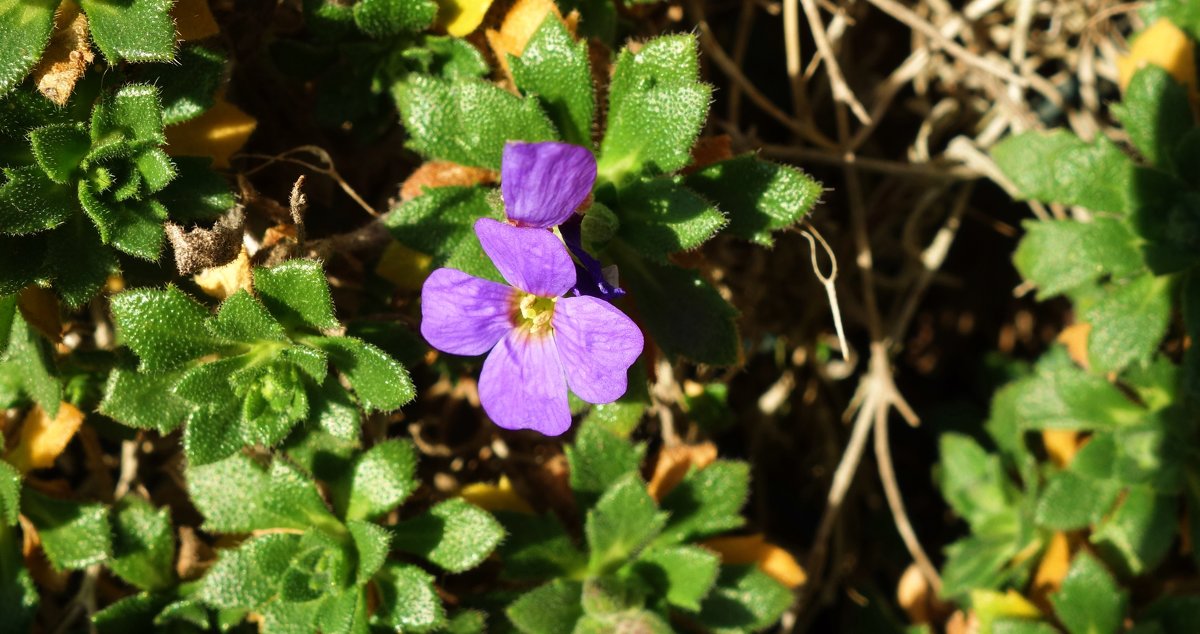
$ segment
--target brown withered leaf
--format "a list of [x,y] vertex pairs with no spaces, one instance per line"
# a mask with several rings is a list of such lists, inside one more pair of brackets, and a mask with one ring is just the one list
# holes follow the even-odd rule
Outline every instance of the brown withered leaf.
[[73,91],[75,85],[95,58],[91,47],[87,18],[74,1],[66,0],[61,5],[56,15],[53,35],[39,63],[32,74],[38,90],[45,97],[59,106],[65,105]]
[[242,237],[245,215],[241,208],[235,208],[220,218],[211,229],[199,227],[188,230],[173,223],[166,223],[166,234],[173,248],[177,270],[180,275],[190,275],[202,270],[224,265],[236,259],[242,246]]
[[496,171],[480,168],[465,166],[445,161],[429,161],[417,168],[403,183],[400,190],[400,200],[406,202],[423,194],[426,188],[432,188],[454,186],[490,185],[499,181]]
[[219,34],[219,28],[210,9],[208,0],[177,0],[171,11],[171,15],[175,23],[177,36],[180,41],[190,41],[204,39]]
[[709,165],[732,158],[732,138],[728,135],[723,134],[714,136],[700,137],[691,152],[691,163],[682,170],[684,174],[689,174]]
[[36,286],[31,286],[21,290],[18,299],[18,307],[24,320],[50,341],[57,344],[62,341],[63,326],[57,296],[47,289]]

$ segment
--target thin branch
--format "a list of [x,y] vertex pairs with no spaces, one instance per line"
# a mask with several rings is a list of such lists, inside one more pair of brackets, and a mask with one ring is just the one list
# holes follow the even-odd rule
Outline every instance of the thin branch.
[[[828,35],[818,9],[814,0],[800,0],[813,35],[816,46],[824,61],[835,100],[846,105],[860,122],[867,125],[871,123],[871,118],[848,85],[829,41]],[[785,4],[785,18],[787,11],[787,4]]]
[[[345,180],[338,172],[328,152],[318,146],[310,145],[303,145],[276,155],[270,155],[246,153],[238,155],[234,158],[248,158],[265,160],[263,164],[245,171],[244,175],[251,175],[267,167],[276,162],[284,162],[299,165],[318,173],[325,175],[334,180],[345,193],[365,211],[371,215],[377,217],[381,215],[364,200]],[[307,153],[315,156],[324,163],[327,167],[318,166],[308,162],[289,157],[298,153]]]

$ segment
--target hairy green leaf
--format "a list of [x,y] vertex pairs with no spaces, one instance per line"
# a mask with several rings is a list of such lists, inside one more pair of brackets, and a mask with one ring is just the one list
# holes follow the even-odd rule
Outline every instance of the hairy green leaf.
[[8,93],[26,76],[39,60],[50,39],[54,24],[54,16],[60,0],[0,0],[0,95]]
[[503,528],[490,514],[460,498],[456,498],[439,503],[420,516],[397,524],[392,528],[393,542],[397,549],[421,556],[444,570],[454,573],[462,572],[478,565],[496,548],[505,535]]
[[289,327],[306,326],[317,329],[332,329],[338,327],[328,286],[321,264],[313,260],[295,259],[274,266],[254,269],[254,290],[272,315]]
[[415,478],[416,454],[411,444],[401,440],[389,440],[375,446],[358,456],[344,485],[349,493],[342,497],[346,500],[343,516],[349,520],[365,520],[377,518],[403,503],[416,489],[419,484]]
[[557,579],[522,595],[507,607],[506,614],[517,630],[525,634],[571,634],[583,613],[581,602],[582,584],[577,581]]
[[541,25],[530,39],[519,57],[509,56],[509,63],[516,86],[524,93],[536,96],[566,141],[591,148],[592,128],[595,105],[593,85],[586,42],[575,43],[559,18],[548,13]]
[[56,569],[81,569],[110,558],[112,554],[112,537],[109,526],[107,509],[101,504],[82,504],[47,497],[28,488],[24,488],[21,497],[21,511],[36,528],[46,556]]
[[374,578],[380,594],[380,605],[375,618],[384,624],[405,631],[422,632],[429,631],[445,621],[445,610],[434,587],[434,578],[416,566],[388,561]]
[[133,350],[140,359],[139,369],[144,372],[163,372],[176,368],[191,360],[217,351],[220,342],[212,337],[205,326],[209,316],[208,310],[172,285],[165,290],[137,289],[119,294],[111,299],[111,308],[119,339]]
[[745,521],[740,512],[749,494],[749,466],[743,462],[719,460],[705,468],[689,472],[685,478],[662,499],[660,506],[670,517],[659,540],[663,543],[676,543],[710,536],[742,526]]
[[1023,277],[1037,285],[1039,299],[1046,299],[1107,277],[1119,279],[1130,277],[1145,268],[1139,246],[1139,240],[1123,221],[1098,216],[1092,222],[1066,221],[1028,221],[1023,224],[1026,233],[1014,254],[1014,263]]
[[663,261],[672,253],[696,248],[716,234],[726,223],[725,216],[705,200],[680,184],[677,179],[658,178],[631,183],[621,190],[617,212],[620,219],[619,236],[628,244],[644,255]]
[[175,49],[175,26],[170,14],[173,0],[126,0],[122,2],[111,2],[104,0],[80,0],[80,4],[86,13],[92,38],[110,64],[114,65],[120,59],[134,62],[163,61],[172,59]]
[[201,578],[195,596],[208,605],[219,608],[256,608],[276,594],[283,575],[297,553],[301,539],[299,535],[275,533],[253,537],[234,549],[222,551],[215,565]]
[[164,590],[175,582],[174,567],[175,545],[168,508],[156,509],[146,501],[136,496],[127,495],[116,503],[112,520],[114,533],[112,558],[108,565],[122,579],[143,590]]
[[684,184],[714,203],[728,218],[727,232],[765,246],[773,244],[772,233],[789,227],[801,221],[814,208],[822,192],[821,184],[799,169],[762,160],[752,154],[748,154],[706,166],[685,177]]
[[671,546],[661,548],[653,547],[644,552],[634,566],[634,570],[663,596],[673,606],[692,612],[698,611],[704,598],[716,582],[720,569],[720,557],[708,550],[694,546]]
[[1051,597],[1056,613],[1070,634],[1114,634],[1121,630],[1128,599],[1127,593],[1119,590],[1114,579],[1094,557],[1086,552],[1081,552],[1073,558],[1071,566],[1066,576],[1062,581],[1061,589]]
[[369,411],[388,411],[397,409],[412,400],[415,395],[415,389],[405,368],[377,347],[352,337],[322,337],[312,339],[311,343],[328,354],[333,365],[346,377],[363,407]]

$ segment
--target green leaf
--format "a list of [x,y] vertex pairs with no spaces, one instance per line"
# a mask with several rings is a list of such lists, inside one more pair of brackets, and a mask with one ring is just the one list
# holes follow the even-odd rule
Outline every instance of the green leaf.
[[694,546],[673,546],[662,548],[649,548],[634,565],[634,570],[663,596],[669,604],[687,611],[698,612],[703,598],[707,595],[716,581],[720,570],[720,558],[710,551]]
[[127,495],[114,505],[113,526],[113,558],[108,564],[112,571],[129,583],[143,590],[164,590],[175,583],[174,566],[175,545],[168,508],[156,509],[146,501],[136,496]]
[[216,532],[240,533],[277,528],[307,529],[317,527],[338,534],[344,529],[327,509],[314,484],[296,469],[280,459],[275,460],[268,471],[264,471],[243,454],[219,462],[188,468],[187,477],[192,501],[204,517],[203,529]]
[[361,585],[366,584],[370,579],[386,562],[391,546],[391,533],[385,528],[373,523],[361,521],[352,520],[347,522],[347,527],[354,543],[357,557],[356,584]]
[[367,520],[377,518],[403,503],[420,486],[415,477],[417,458],[411,443],[400,440],[390,440],[374,446],[357,457],[345,484],[340,486],[348,487],[348,494],[335,496],[335,500],[342,499],[346,500],[342,516],[349,520]]
[[317,613],[316,624],[320,631],[327,634],[367,634],[369,626],[369,621],[366,588],[351,588],[338,596],[330,597],[323,602]]
[[112,543],[107,510],[102,504],[81,504],[47,497],[28,488],[24,488],[21,497],[21,511],[36,527],[44,552],[55,569],[81,569],[109,558],[112,554]]
[[[0,459],[0,526],[14,526],[18,523],[21,483],[21,474],[12,465]],[[0,531],[5,530],[0,527]]]
[[508,536],[499,547],[500,558],[504,563],[501,573],[505,579],[530,581],[556,577],[576,578],[586,572],[587,557],[577,549],[574,542],[554,515],[549,513],[537,517],[522,513],[498,511],[496,515],[503,525]]
[[353,337],[323,337],[310,340],[312,344],[328,353],[332,364],[347,378],[363,408],[369,411],[388,411],[397,409],[410,401],[415,395],[415,389],[407,372],[402,365],[378,348]]
[[160,148],[151,148],[141,153],[134,161],[144,182],[148,193],[154,193],[160,191],[176,177],[175,165],[165,151]]
[[201,629],[207,629],[211,626],[208,608],[199,602],[191,599],[183,599],[171,603],[164,607],[154,619],[154,624],[160,626],[170,623],[176,623],[180,624],[187,623]]
[[1015,390],[1018,396],[1017,415],[1026,427],[1032,429],[1064,429],[1101,430],[1140,421],[1145,415],[1144,410],[1131,401],[1119,390],[1102,377],[1089,374],[1073,363],[1063,347],[1055,347],[1037,362],[1034,375],[1019,381]]
[[1135,164],[1118,147],[1102,135],[1091,146],[1069,132],[1060,129],[1049,133],[1028,132],[1008,137],[993,148],[992,156],[1001,170],[1015,184],[1019,198],[1081,206],[1093,211],[1102,212],[1131,213],[1135,207]]
[[716,234],[726,222],[724,215],[705,200],[680,184],[678,179],[658,178],[631,183],[620,191],[620,204],[617,211],[620,219],[619,236],[628,244],[644,255],[664,262],[671,253],[696,248]]
[[586,423],[578,429],[574,442],[564,449],[569,466],[569,482],[579,509],[586,509],[594,505],[603,493],[628,474],[637,473],[643,454],[643,447],[634,445],[596,424]]
[[0,67],[0,96],[15,88],[37,63],[48,43],[53,29],[55,11],[58,6],[58,0],[5,0],[0,3]]
[[432,630],[445,621],[445,612],[434,585],[434,578],[416,566],[389,561],[374,578],[380,597],[380,604],[375,617],[379,622],[402,631],[423,632]]
[[1186,88],[1178,83],[1165,69],[1153,64],[1146,64],[1136,71],[1127,86],[1121,104],[1114,109],[1134,145],[1149,163],[1169,171],[1177,171],[1175,148],[1188,132],[1195,127]]
[[822,192],[822,185],[800,169],[758,159],[754,154],[748,154],[706,166],[685,177],[684,184],[714,203],[727,216],[729,223],[726,229],[729,233],[765,246],[773,245],[772,233],[792,226],[804,219],[817,203]]
[[590,552],[589,569],[593,574],[609,572],[635,557],[666,525],[667,519],[647,492],[645,484],[637,474],[627,474],[611,486],[600,498],[593,509],[587,512],[585,531]]
[[1114,634],[1121,631],[1128,600],[1127,592],[1121,591],[1113,578],[1093,556],[1084,551],[1076,555],[1066,576],[1062,582],[1061,589],[1050,598],[1056,613],[1070,634]]
[[129,0],[121,2],[111,2],[104,0],[80,0],[80,4],[86,13],[92,38],[111,66],[121,59],[134,62],[165,61],[173,57],[175,49],[175,27],[170,12],[174,0]]
[[486,81],[472,80],[452,82],[425,76],[416,76],[395,91],[395,97],[406,129],[410,136],[407,146],[429,159],[447,160],[464,165],[499,170],[503,148],[508,141],[547,141],[556,139],[555,129],[534,99],[522,99]]
[[394,547],[400,550],[418,555],[449,572],[458,573],[475,567],[488,557],[504,537],[505,533],[502,527],[489,513],[459,498],[442,501],[416,518],[399,523],[392,528]]
[[211,159],[204,157],[173,157],[176,172],[176,176],[155,198],[170,211],[170,216],[177,221],[186,221],[212,219],[233,208],[236,202],[224,178],[210,169]]
[[167,210],[156,200],[128,200],[116,202],[93,191],[89,181],[81,180],[78,187],[79,202],[85,212],[95,225],[103,242],[131,255],[152,262],[157,260],[161,251],[164,235],[163,223],[167,218]]
[[244,289],[240,289],[235,293],[228,297],[221,305],[216,316],[205,323],[214,338],[245,343],[253,343],[261,341],[288,341],[287,336],[281,325],[271,315],[264,306]]
[[744,518],[739,514],[749,495],[749,465],[743,462],[719,460],[705,468],[689,472],[685,478],[662,499],[660,507],[671,515],[665,529],[659,539],[659,543],[676,543],[710,536],[744,525]]
[[16,317],[18,296],[14,294],[4,296],[0,296],[0,359],[2,359],[7,350],[12,332],[13,323]]
[[185,45],[179,51],[174,62],[151,65],[139,68],[137,77],[145,77],[153,84],[159,87],[161,94],[163,123],[169,126],[196,118],[214,105],[216,93],[222,82],[227,60],[226,55],[218,50],[198,45]]
[[118,271],[118,263],[111,250],[104,248],[94,228],[82,215],[78,215],[48,235],[46,250],[38,254],[39,258],[44,257],[46,270],[52,279],[53,286],[65,303],[72,308],[81,306],[98,293],[110,273]]
[[475,221],[484,216],[503,220],[503,215],[488,204],[488,190],[480,187],[438,187],[396,207],[383,218],[383,222],[397,241],[412,249],[432,256],[434,267],[448,266],[482,278],[499,281],[503,279],[489,258],[483,253],[473,229]]
[[337,376],[329,373],[324,379],[320,387],[309,395],[310,405],[310,420],[315,421],[321,430],[340,440],[356,443],[359,437],[360,414],[348,391],[342,387]]
[[636,54],[625,48],[618,57],[610,90],[607,128],[598,163],[599,176],[608,182],[619,183],[639,174],[652,175],[673,172],[689,163],[691,150],[707,114],[712,88],[698,81],[698,65],[695,36],[689,34],[662,37],[649,41]]
[[201,579],[195,594],[196,598],[211,606],[218,608],[239,608],[254,609],[272,598],[277,592],[283,575],[290,566],[300,544],[301,536],[275,533],[253,537],[234,549],[222,551],[216,563]]
[[240,356],[215,361],[197,366],[186,372],[174,388],[175,395],[191,402],[192,410],[188,416],[184,431],[184,452],[190,466],[206,465],[230,456],[242,448],[243,441],[240,420],[240,407],[243,401],[232,391],[231,380],[233,372],[244,365],[246,357]]
[[171,370],[197,358],[217,351],[219,344],[208,332],[205,323],[209,318],[208,310],[173,285],[164,290],[138,289],[121,293],[111,299],[111,308],[119,339],[136,353],[140,360],[139,369],[144,372],[162,372]]
[[1140,575],[1155,568],[1167,554],[1175,537],[1179,507],[1177,495],[1161,495],[1148,486],[1134,486],[1127,489],[1124,499],[1110,517],[1093,531],[1090,539],[1113,562],[1120,562],[1125,572],[1132,575]]
[[1121,486],[1117,482],[1090,479],[1072,471],[1064,471],[1051,478],[1039,498],[1035,513],[1035,521],[1041,526],[1057,530],[1072,530],[1087,527],[1099,521],[1111,508],[1121,490]]
[[734,365],[739,360],[741,345],[736,324],[737,310],[724,300],[716,290],[704,280],[698,272],[672,265],[637,259],[633,254],[618,254],[622,284],[629,290],[635,301],[651,340],[668,355],[679,355],[700,363],[716,365]]
[[715,634],[729,634],[762,630],[775,623],[791,603],[793,595],[787,588],[752,565],[744,566],[722,566],[718,581],[709,595],[703,602],[698,620]]
[[138,594],[128,596],[113,603],[93,615],[92,620],[97,632],[101,634],[121,634],[133,631],[147,631],[153,629],[156,616],[169,600],[167,596],[157,593],[143,592]]
[[1108,277],[1120,280],[1131,276],[1145,269],[1142,255],[1138,247],[1140,242],[1125,223],[1111,218],[1097,217],[1090,222],[1068,221],[1028,221],[1023,224],[1026,233],[1014,254],[1014,263],[1023,277],[1037,286],[1039,299],[1046,299]]
[[306,326],[317,329],[335,329],[340,325],[335,316],[327,281],[320,263],[312,260],[295,259],[267,268],[255,268],[254,273],[254,290],[272,315],[289,327]]
[[302,603],[336,595],[353,587],[354,577],[353,563],[350,557],[351,553],[342,539],[334,539],[320,531],[307,531],[302,537],[295,555],[280,580],[279,600],[288,603]]
[[35,159],[45,174],[56,183],[66,185],[90,149],[91,141],[86,130],[82,124],[76,122],[52,124],[32,130],[29,134],[30,145]]
[[1118,371],[1133,363],[1149,361],[1166,333],[1171,311],[1170,278],[1146,274],[1117,286],[1106,293],[1082,315],[1084,320],[1093,326],[1088,338],[1088,352],[1093,371],[1101,373]]
[[580,619],[572,634],[606,634],[612,632],[636,632],[644,634],[671,634],[675,632],[662,616],[648,610],[640,609],[632,609],[605,615],[589,614]]
[[588,57],[586,42],[576,43],[568,33],[564,24],[554,15],[548,14],[529,40],[519,57],[509,55],[508,60],[516,86],[525,94],[536,96],[566,141],[591,148],[592,130],[595,104],[593,83]]
[[974,527],[979,527],[996,516],[1009,512],[1014,503],[1012,487],[998,455],[987,453],[976,441],[965,435],[954,433],[944,433],[939,438],[940,457],[937,478],[943,496],[951,507]]
[[51,416],[56,416],[62,397],[62,390],[57,377],[53,354],[48,343],[28,326],[23,317],[17,312],[13,321],[8,351],[0,359],[0,367],[6,366],[16,371],[21,391],[38,404]]
[[417,32],[427,29],[432,23],[438,11],[438,5],[430,0],[361,0],[353,6],[353,17],[356,24],[363,32],[373,37],[380,38],[393,36],[408,32]]
[[577,622],[583,615],[581,602],[582,584],[576,581],[557,579],[522,595],[504,611],[517,630],[526,634],[571,634]]
[[59,226],[76,213],[80,206],[70,188],[55,183],[36,165],[2,170],[6,182],[0,186],[0,234],[21,235],[41,232]]
[[26,567],[22,555],[22,537],[14,527],[9,527],[5,522],[0,522],[0,615],[4,615],[0,621],[6,628],[16,632],[27,632],[32,630],[33,624],[39,601],[39,594],[29,571]]
[[[103,97],[93,110],[90,133],[94,145],[98,142],[107,142],[111,138],[148,143],[155,146],[163,145],[166,141],[163,131],[162,113],[157,88],[148,84],[124,84],[118,90]],[[98,3],[103,0],[83,0],[85,11],[89,4]],[[143,3],[147,0],[130,0],[134,4]],[[169,0],[149,0],[163,2]]]

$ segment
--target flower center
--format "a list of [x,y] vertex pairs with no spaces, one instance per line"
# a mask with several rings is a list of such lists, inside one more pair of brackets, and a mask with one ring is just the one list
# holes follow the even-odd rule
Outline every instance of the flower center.
[[558,298],[547,298],[525,293],[519,293],[514,318],[517,328],[527,328],[530,334],[552,331],[551,319],[553,315],[554,308]]

